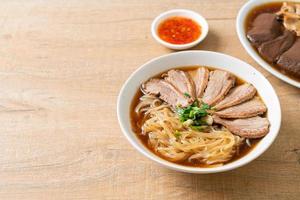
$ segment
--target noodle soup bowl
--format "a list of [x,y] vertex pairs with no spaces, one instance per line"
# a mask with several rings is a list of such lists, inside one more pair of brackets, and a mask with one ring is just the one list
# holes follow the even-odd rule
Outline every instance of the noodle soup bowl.
[[[117,114],[119,123],[122,131],[130,143],[142,154],[152,160],[168,168],[183,172],[204,174],[222,172],[232,170],[242,166],[254,160],[266,151],[273,142],[279,133],[281,122],[281,110],[278,98],[272,86],[264,76],[254,68],[248,64],[238,59],[231,56],[215,52],[205,51],[184,51],[165,55],[151,60],[140,67],[130,76],[123,86],[119,94],[117,105]],[[204,168],[180,165],[166,160],[158,156],[149,150],[132,130],[130,115],[130,108],[136,93],[142,83],[146,81],[150,78],[172,68],[181,67],[181,68],[185,66],[206,66],[228,71],[240,78],[254,85],[268,109],[267,116],[270,123],[270,129],[268,134],[260,140],[258,144],[246,155],[238,159],[223,165],[214,167]]]

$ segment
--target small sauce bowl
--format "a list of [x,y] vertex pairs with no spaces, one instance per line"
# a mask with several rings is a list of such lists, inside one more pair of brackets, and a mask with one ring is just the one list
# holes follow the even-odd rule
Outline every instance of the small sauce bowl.
[[[184,9],[173,9],[175,10],[170,10],[163,13],[156,17],[153,21],[151,27],[151,33],[153,37],[157,42],[166,47],[170,49],[177,50],[181,50],[190,48],[200,43],[207,36],[209,28],[206,19],[199,14],[193,11]],[[195,40],[189,43],[181,44],[176,44],[170,43],[161,39],[158,33],[158,29],[160,24],[166,20],[173,17],[183,17],[188,18],[192,20],[198,24],[200,26],[201,30],[200,36]]]

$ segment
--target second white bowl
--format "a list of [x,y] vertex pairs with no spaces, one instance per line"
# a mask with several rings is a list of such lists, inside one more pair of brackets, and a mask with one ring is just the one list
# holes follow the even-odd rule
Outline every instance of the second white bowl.
[[240,40],[240,41],[250,56],[260,65],[265,69],[278,78],[286,82],[299,88],[300,88],[300,82],[296,81],[280,72],[273,67],[263,59],[261,57],[257,52],[252,46],[248,40],[246,36],[245,27],[245,23],[247,16],[252,9],[260,5],[272,2],[283,2],[287,0],[251,0],[244,4],[244,5],[240,10],[237,17],[236,24],[237,33]]

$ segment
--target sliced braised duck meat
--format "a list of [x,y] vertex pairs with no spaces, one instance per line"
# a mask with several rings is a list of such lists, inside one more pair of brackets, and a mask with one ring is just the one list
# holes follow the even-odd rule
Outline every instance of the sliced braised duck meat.
[[260,138],[266,135],[269,131],[269,122],[267,118],[263,118],[258,116],[249,118],[241,119],[237,119],[233,120],[223,119],[219,117],[214,115],[213,118],[215,123],[220,124],[224,126],[231,132],[242,137],[249,138]]
[[277,37],[281,34],[281,30],[282,26],[281,26],[280,22],[277,21],[277,16],[276,14],[268,13],[262,13],[257,16],[254,20],[252,26],[252,28],[248,31],[247,36],[250,41],[253,45],[258,47],[258,46],[264,42],[269,41]]
[[185,107],[186,107],[192,103],[194,103],[192,99],[187,97],[183,94],[176,88],[170,83],[162,79],[153,78],[148,81],[142,85],[142,89],[144,93],[155,95],[159,97],[161,99],[174,107],[179,106],[179,105]]
[[236,105],[253,98],[256,93],[256,91],[255,87],[248,83],[247,83],[240,85],[230,90],[227,96],[214,107],[216,108],[214,109],[219,110]]
[[280,36],[272,40],[262,43],[262,44],[258,49],[259,52],[262,56],[264,58],[268,61],[271,62],[275,62],[281,54],[290,48],[293,44],[295,40],[296,36],[297,35],[293,32],[286,30],[285,30],[283,35]]
[[215,112],[214,114],[222,118],[247,118],[252,117],[263,114],[264,113],[268,110],[267,109],[264,103],[258,98],[254,98],[250,100],[240,104],[230,107],[220,111]]
[[165,80],[169,82],[176,87],[179,91],[187,96],[189,96],[193,99],[195,99],[195,87],[192,79],[189,74],[183,71],[179,70],[169,70],[166,75]]
[[151,79],[146,82],[142,84],[141,89],[144,92],[142,93],[151,94],[157,96],[159,95],[161,86],[160,80],[162,80],[157,78],[153,78]]
[[234,86],[235,82],[235,77],[230,73],[225,71],[219,70],[215,70],[210,72],[209,80],[205,91],[202,100],[203,102],[208,104],[209,105],[214,105],[223,99],[230,89]]
[[190,71],[189,72],[189,73],[191,77],[194,82],[195,88],[195,93],[197,98],[201,98],[203,95],[205,89],[207,85],[209,77],[209,71],[208,69],[204,67],[201,67],[196,70]]
[[296,41],[291,48],[281,55],[277,63],[282,70],[286,71],[290,74],[298,78],[300,78],[300,39],[297,39]]

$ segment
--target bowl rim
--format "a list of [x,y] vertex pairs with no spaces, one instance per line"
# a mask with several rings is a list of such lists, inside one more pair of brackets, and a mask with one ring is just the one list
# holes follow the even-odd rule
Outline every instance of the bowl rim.
[[[200,14],[197,12],[192,10],[184,9],[172,9],[161,13],[161,14],[155,17],[151,24],[151,34],[154,39],[160,44],[168,48],[177,50],[181,50],[190,48],[196,45],[205,39],[208,33],[209,27],[207,20]],[[163,21],[164,17],[170,14],[175,14],[177,13],[180,17],[180,13],[184,13],[197,16],[198,17],[194,17],[190,16],[186,18],[190,18],[193,20],[201,26],[201,31],[202,31],[199,37],[195,40],[189,43],[183,44],[175,44],[167,42],[163,40],[158,36],[157,32],[157,28],[159,24],[159,23]],[[201,19],[202,21],[198,20]]]
[[286,0],[250,0],[243,5],[239,11],[237,16],[236,19],[236,29],[238,37],[244,48],[249,55],[262,67],[270,73],[276,77],[296,87],[300,88],[300,82],[297,81],[287,76],[273,68],[272,66],[263,59],[261,57],[254,49],[248,40],[246,36],[245,29],[244,24],[245,26],[245,21],[250,11],[257,6],[272,2],[283,2]]
[[[202,174],[217,173],[232,170],[243,166],[251,162],[257,158],[265,152],[269,148],[276,138],[278,136],[281,125],[281,108],[278,97],[274,89],[269,81],[257,70],[249,64],[239,59],[229,55],[217,52],[212,51],[194,50],[186,51],[172,53],[160,56],[152,59],[142,65],[132,73],[123,85],[118,96],[117,103],[117,118],[123,134],[135,149],[136,149],[142,154],[151,160],[167,168],[178,171],[182,172]],[[142,146],[137,144],[130,136],[131,134],[135,134],[132,130],[128,133],[124,124],[126,123],[122,117],[121,111],[122,99],[125,90],[129,82],[137,75],[139,71],[148,66],[153,62],[169,57],[175,56],[181,54],[189,54],[194,53],[213,54],[225,57],[229,59],[232,59],[244,64],[245,66],[250,67],[266,82],[274,95],[274,99],[273,100],[278,107],[278,122],[277,127],[273,133],[272,137],[268,138],[271,140],[267,140],[258,153],[251,157],[250,158],[248,154],[242,157],[244,158],[248,157],[248,159],[245,159],[244,162],[233,165],[225,165],[217,167],[207,168],[202,168],[185,166],[168,161],[159,157],[153,153],[146,150],[147,148],[142,143]],[[251,152],[256,150],[257,148],[256,146]]]

